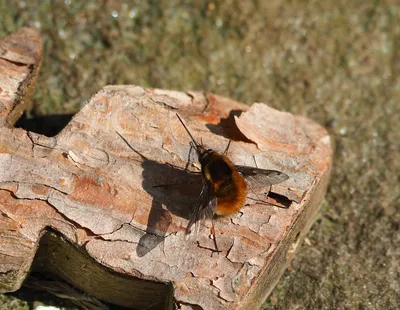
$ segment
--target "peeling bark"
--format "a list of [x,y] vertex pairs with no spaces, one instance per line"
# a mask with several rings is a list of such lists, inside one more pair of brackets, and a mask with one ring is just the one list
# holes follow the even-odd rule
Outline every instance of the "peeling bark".
[[[216,95],[193,92],[187,93],[130,86],[108,86],[99,91],[59,134],[51,138],[7,126],[23,110],[18,92],[32,85],[32,75],[36,75],[41,59],[40,38],[31,30],[23,30],[27,42],[36,42],[36,48],[24,49],[19,62],[27,64],[13,88],[5,82],[10,71],[0,72],[0,89],[10,88],[6,97],[0,97],[0,189],[0,292],[17,291],[30,270],[52,272],[81,289],[99,298],[122,306],[155,309],[172,309],[173,300],[185,309],[257,309],[271,291],[316,217],[327,186],[332,157],[330,139],[325,129],[308,119],[275,110],[263,104],[256,104],[250,107]],[[195,137],[207,146],[221,152],[232,139],[229,155],[233,163],[283,171],[291,177],[286,182],[272,187],[268,205],[257,203],[249,198],[245,207],[232,217],[220,218],[214,222],[221,253],[212,255],[213,244],[209,224],[205,223],[197,237],[185,238],[184,231],[201,187],[198,164],[191,162],[187,173],[184,169],[189,157],[189,138],[176,116],[178,111]],[[0,44],[0,66],[8,62],[11,67],[16,60],[7,51],[7,39]],[[256,195],[267,193],[268,187]],[[117,132],[131,145],[131,149]],[[154,187],[167,184],[171,186]]]

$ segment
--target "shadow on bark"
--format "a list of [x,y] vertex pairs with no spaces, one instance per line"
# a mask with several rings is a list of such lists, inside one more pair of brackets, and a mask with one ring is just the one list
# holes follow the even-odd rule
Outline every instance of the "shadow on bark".
[[[136,250],[138,257],[143,257],[164,241],[165,238],[172,221],[171,213],[182,218],[189,219],[202,187],[202,175],[191,173],[182,168],[151,160],[146,157],[136,150],[120,133],[119,135],[130,149],[141,157],[143,170],[142,174],[143,178],[142,187],[148,194],[152,196],[152,204],[148,218],[146,232],[140,239]],[[154,180],[158,180],[156,184]]]
[[50,137],[56,136],[60,132],[64,129],[66,125],[70,122],[74,115],[75,114],[57,114],[38,116],[28,117],[24,113],[21,118],[17,121],[14,127],[20,128]]

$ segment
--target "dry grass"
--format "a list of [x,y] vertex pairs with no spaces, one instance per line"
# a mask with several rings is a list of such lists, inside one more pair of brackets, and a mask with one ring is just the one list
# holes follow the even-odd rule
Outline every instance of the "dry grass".
[[131,1],[129,5],[121,1],[49,1],[0,1],[0,37],[12,32],[24,25],[40,25],[45,42],[45,56],[37,91],[34,113],[73,112],[103,86],[109,84],[129,84],[181,90],[204,90],[228,96],[246,103],[263,102],[280,109],[310,117],[329,128],[336,145],[333,175],[321,216],[308,235],[309,243],[303,245],[292,263],[292,270],[287,272],[264,305],[264,309],[397,309],[400,304],[400,124],[400,4],[395,1],[279,1],[183,1]]

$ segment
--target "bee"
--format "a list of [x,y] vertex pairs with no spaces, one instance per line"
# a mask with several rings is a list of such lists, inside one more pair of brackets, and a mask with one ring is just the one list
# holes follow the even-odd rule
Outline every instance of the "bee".
[[192,226],[205,219],[211,219],[214,243],[217,251],[219,252],[215,237],[214,225],[212,219],[214,215],[221,216],[226,216],[231,215],[237,212],[244,206],[248,192],[248,187],[252,190],[257,188],[266,187],[283,182],[289,178],[287,174],[274,170],[269,170],[246,166],[235,165],[226,155],[231,142],[230,140],[224,152],[221,154],[211,149],[207,149],[201,144],[196,141],[177,113],[176,114],[192,141],[190,142],[191,148],[195,149],[201,167],[201,171],[203,178],[203,185],[196,204],[186,229],[186,234],[190,234],[192,230]]

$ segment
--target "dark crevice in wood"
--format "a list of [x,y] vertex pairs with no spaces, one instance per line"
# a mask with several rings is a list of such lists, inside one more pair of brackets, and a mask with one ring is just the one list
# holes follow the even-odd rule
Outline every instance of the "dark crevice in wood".
[[71,120],[74,114],[58,114],[37,116],[31,117],[27,117],[25,112],[20,119],[16,123],[14,127],[20,128],[50,137],[56,136],[60,132],[64,129]]
[[49,306],[61,307],[67,309],[75,309],[77,306],[79,309],[98,310],[124,310],[129,308],[120,307],[104,303],[80,290],[53,274],[49,273],[32,272],[24,282],[22,287],[17,291],[10,294],[11,296],[15,296],[20,299],[26,301],[29,305],[29,309],[34,309],[34,303],[39,301]]
[[[69,285],[78,291],[82,291],[97,298],[106,300],[113,303],[109,309],[125,309],[123,307],[131,309],[171,309],[171,302],[173,290],[171,285],[167,283],[156,282],[117,273],[101,265],[90,257],[84,248],[73,244],[64,237],[63,235],[48,226],[42,235],[32,266],[31,271],[35,273],[55,275],[64,281],[68,281]],[[137,291],[141,291],[140,295]]]

